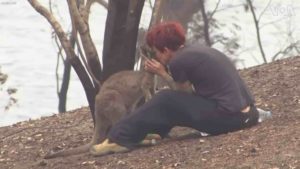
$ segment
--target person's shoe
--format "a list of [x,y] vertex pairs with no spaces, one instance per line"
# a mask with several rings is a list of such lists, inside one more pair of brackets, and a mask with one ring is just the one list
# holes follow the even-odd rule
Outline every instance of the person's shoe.
[[257,108],[257,109],[259,113],[259,115],[258,122],[262,123],[261,122],[266,120],[272,118],[272,112],[271,111],[267,111],[260,108]]
[[100,144],[95,145],[91,147],[90,152],[93,156],[99,156],[115,153],[121,153],[128,152],[129,150],[129,149],[123,146],[119,145],[115,143],[109,143],[109,141],[107,138],[105,141]]

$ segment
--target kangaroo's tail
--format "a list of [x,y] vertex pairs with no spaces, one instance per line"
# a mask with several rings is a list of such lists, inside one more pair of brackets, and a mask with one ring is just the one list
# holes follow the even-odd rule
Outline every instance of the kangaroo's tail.
[[63,150],[56,152],[51,151],[43,157],[45,158],[43,159],[49,159],[59,157],[63,157],[73,155],[84,153],[89,151],[89,150],[92,145],[92,143],[88,143],[88,144],[81,146],[71,149]]

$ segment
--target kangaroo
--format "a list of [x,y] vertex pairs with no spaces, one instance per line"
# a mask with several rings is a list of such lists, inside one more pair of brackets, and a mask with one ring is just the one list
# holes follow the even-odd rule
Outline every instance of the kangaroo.
[[123,117],[127,115],[133,111],[136,107],[140,100],[145,96],[145,100],[149,100],[151,96],[151,90],[153,87],[153,82],[154,74],[143,71],[122,71],[113,75],[106,80],[103,84],[95,99],[95,126],[91,142],[85,145],[73,149],[58,151],[60,152],[51,152],[47,154],[44,158],[46,159],[65,156],[88,152],[88,151],[92,145],[98,144],[104,141],[111,127]]

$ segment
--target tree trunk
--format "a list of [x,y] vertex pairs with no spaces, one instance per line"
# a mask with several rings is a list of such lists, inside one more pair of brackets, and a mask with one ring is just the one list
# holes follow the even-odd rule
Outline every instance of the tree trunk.
[[67,96],[68,90],[70,79],[71,65],[68,61],[64,61],[64,67],[63,78],[60,91],[58,97],[59,97],[59,101],[58,108],[59,113],[63,113],[66,112],[66,108]]
[[136,44],[139,24],[141,15],[145,0],[110,0],[109,2],[107,19],[106,22],[103,50],[103,80],[107,79],[111,75],[122,70],[130,70],[134,69]]

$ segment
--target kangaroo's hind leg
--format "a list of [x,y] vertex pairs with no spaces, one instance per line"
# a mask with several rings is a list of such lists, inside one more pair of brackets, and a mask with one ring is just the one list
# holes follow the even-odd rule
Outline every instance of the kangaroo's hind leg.
[[95,129],[95,140],[96,144],[95,144],[91,147],[90,151],[93,155],[97,154],[99,146],[99,144],[105,142],[105,140],[111,127],[117,123],[120,119],[128,114],[128,110],[124,102],[117,92],[113,92],[111,93],[106,95],[107,98],[109,98],[110,102],[105,105],[106,106],[102,105],[101,113],[96,114],[97,123],[99,123]]

